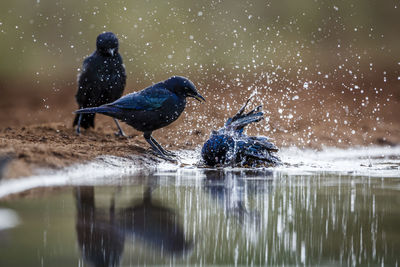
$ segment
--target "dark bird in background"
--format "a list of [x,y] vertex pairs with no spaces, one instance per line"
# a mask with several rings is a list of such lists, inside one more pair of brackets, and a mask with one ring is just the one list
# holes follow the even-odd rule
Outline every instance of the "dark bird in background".
[[275,154],[279,149],[266,137],[260,136],[248,136],[244,133],[244,129],[249,123],[258,122],[263,119],[264,114],[261,110],[262,106],[259,106],[247,113],[243,113],[249,101],[248,99],[245,104],[234,117],[228,119],[223,128],[222,128],[217,131],[213,131],[210,137],[203,146],[201,153],[203,159],[206,164],[210,166],[222,165],[247,166],[257,166],[261,165],[274,166],[280,164],[280,160]]
[[[126,82],[126,74],[122,59],[118,51],[118,39],[113,33],[109,32],[101,33],[97,38],[96,47],[96,51],[84,60],[82,70],[78,79],[78,91],[75,97],[80,108],[96,107],[114,101],[122,96]],[[77,114],[73,122],[73,126],[77,125],[76,132],[80,134],[80,127],[87,129],[94,126],[95,113],[89,113],[87,114]],[[117,120],[114,119],[119,131],[119,136],[124,134]]]
[[139,131],[143,132],[145,140],[149,143],[156,153],[161,157],[168,160],[173,160],[169,157],[175,155],[164,149],[152,136],[153,131],[169,125],[178,118],[185,108],[187,97],[192,97],[201,102],[205,100],[197,91],[193,83],[186,78],[178,76],[174,76],[164,81],[157,83],[141,91],[126,95],[112,103],[106,104],[99,107],[82,109],[76,111],[77,114],[98,113],[113,117],[126,123]]

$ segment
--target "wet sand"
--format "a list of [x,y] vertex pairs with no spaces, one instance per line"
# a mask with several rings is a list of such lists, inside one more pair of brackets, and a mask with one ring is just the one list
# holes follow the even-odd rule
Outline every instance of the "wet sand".
[[[78,162],[89,161],[100,155],[111,155],[127,157],[133,154],[149,156],[148,145],[140,133],[124,124],[121,125],[130,138],[115,137],[116,128],[111,118],[99,114],[96,118],[96,127],[77,136],[72,126],[73,112],[77,107],[74,98],[76,88],[72,85],[56,91],[45,88],[23,89],[13,86],[1,86],[2,94],[0,101],[0,155],[10,155],[13,159],[5,173],[6,179],[29,175],[39,168],[60,168]],[[252,98],[252,106],[263,104],[267,119],[259,124],[249,127],[248,133],[270,136],[279,147],[295,146],[301,148],[343,147],[377,145],[400,145],[400,119],[398,115],[400,103],[400,93],[396,86],[387,86],[383,92],[376,94],[372,91],[358,96],[353,93],[320,89],[316,86],[308,89],[300,88],[289,93],[278,89],[258,89],[258,94]],[[221,127],[226,119],[238,109],[250,94],[248,90],[242,90],[255,83],[250,82],[222,96],[217,93],[221,85],[207,85],[208,91],[199,90],[208,100],[202,105],[189,98],[187,109],[178,120],[168,127],[154,132],[154,136],[162,145],[171,150],[193,149],[201,145],[208,137],[211,130]],[[129,85],[124,93],[135,91],[128,88],[142,88],[142,85]]]

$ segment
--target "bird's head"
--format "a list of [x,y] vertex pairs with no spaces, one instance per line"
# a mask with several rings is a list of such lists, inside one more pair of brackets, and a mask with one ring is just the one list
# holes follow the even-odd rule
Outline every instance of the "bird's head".
[[97,36],[96,47],[98,52],[105,56],[110,56],[112,57],[118,53],[118,48],[119,44],[116,35],[111,32],[105,32]]
[[165,85],[166,85],[168,89],[175,93],[184,97],[192,97],[201,102],[201,101],[205,101],[205,100],[198,92],[194,84],[188,79],[184,77],[178,76],[174,76],[165,81]]

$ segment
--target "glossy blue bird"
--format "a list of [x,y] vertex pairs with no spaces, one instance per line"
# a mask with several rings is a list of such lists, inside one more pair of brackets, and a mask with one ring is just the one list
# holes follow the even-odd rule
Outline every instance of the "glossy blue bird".
[[262,120],[264,115],[261,110],[262,106],[259,106],[247,113],[243,113],[249,101],[248,99],[244,106],[233,117],[228,119],[223,128],[222,128],[217,131],[213,131],[210,137],[204,144],[201,152],[202,158],[207,166],[213,166],[219,165],[220,166],[230,165],[237,166],[257,166],[261,165],[266,166],[274,166],[280,164],[280,158],[274,153],[278,151],[278,149],[274,144],[270,142],[268,138],[263,136],[248,136],[244,133],[244,129],[248,124]]
[[126,95],[111,103],[103,105],[99,107],[82,109],[76,111],[77,114],[90,113],[99,113],[121,120],[139,131],[143,132],[145,139],[151,146],[162,158],[171,160],[170,156],[174,156],[174,154],[164,149],[152,136],[153,131],[169,125],[178,118],[186,107],[186,97],[192,97],[201,102],[205,100],[198,92],[194,84],[186,78],[178,76],[174,76],[164,81],[157,83],[141,91]]

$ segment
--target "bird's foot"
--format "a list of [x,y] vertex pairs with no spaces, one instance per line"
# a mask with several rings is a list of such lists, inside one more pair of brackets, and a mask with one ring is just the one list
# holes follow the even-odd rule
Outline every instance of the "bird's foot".
[[173,157],[177,157],[177,154],[171,151],[164,149],[163,153],[168,156]]
[[123,137],[127,138],[129,136],[125,135],[125,134],[122,129],[120,125],[119,124],[117,119],[113,118],[116,125],[118,129],[118,132],[115,133],[115,136],[118,137]]
[[75,129],[77,130],[75,131],[76,135],[78,135],[79,136],[81,132],[80,133],[80,128],[79,127]]
[[127,138],[130,136],[128,136],[122,131],[117,131],[119,132],[116,132],[113,134],[117,137],[123,137]]
[[178,160],[172,157],[164,155],[157,155],[160,157],[164,159],[165,160],[169,161],[173,163],[178,163]]
[[177,163],[178,161],[175,159],[169,156],[162,154],[160,154],[156,152],[155,155],[158,157],[173,163]]
[[162,153],[161,152],[151,148],[152,149],[148,150],[156,156],[165,160],[175,163],[179,162],[178,161],[169,155]]

